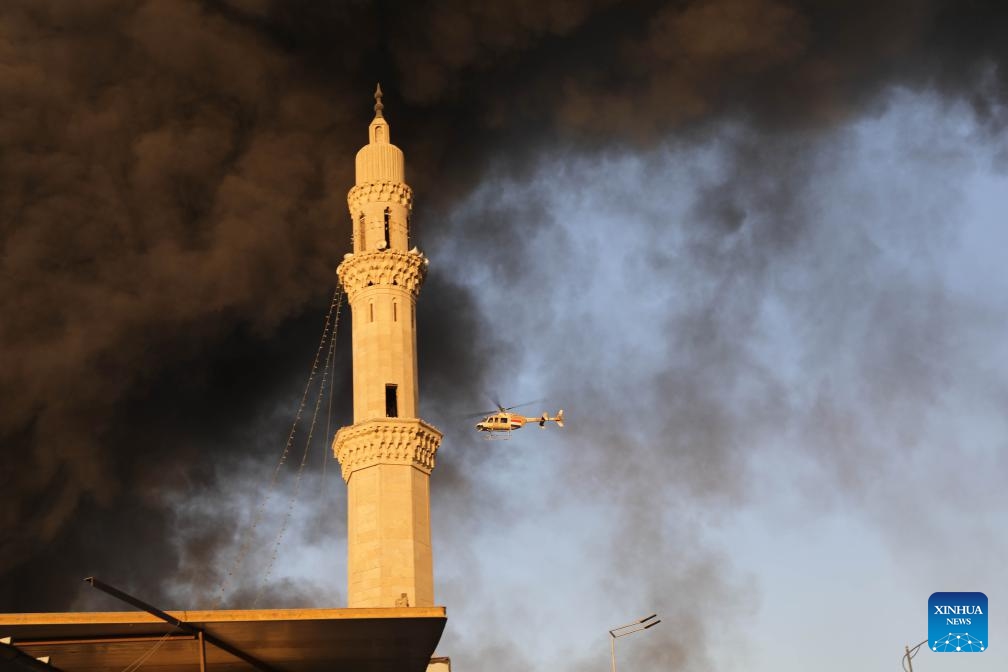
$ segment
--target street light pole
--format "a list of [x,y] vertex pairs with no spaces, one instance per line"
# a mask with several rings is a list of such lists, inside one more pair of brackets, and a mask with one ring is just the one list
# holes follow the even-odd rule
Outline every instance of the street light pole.
[[611,672],[616,672],[615,643],[617,638],[636,633],[650,628],[661,622],[656,613],[628,624],[611,629],[609,632],[611,642]]
[[929,642],[929,640],[924,640],[913,647],[905,646],[905,653],[901,661],[904,672],[913,672],[912,661],[913,657],[917,654],[920,647]]

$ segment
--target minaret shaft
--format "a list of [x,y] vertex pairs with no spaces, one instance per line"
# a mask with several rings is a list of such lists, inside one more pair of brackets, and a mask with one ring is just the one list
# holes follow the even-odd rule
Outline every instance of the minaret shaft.
[[351,303],[353,318],[352,350],[353,354],[354,420],[359,423],[376,417],[417,417],[417,385],[416,340],[414,328],[415,298],[408,293],[397,288],[367,287]]
[[357,153],[356,185],[349,191],[348,202],[353,228],[353,250],[338,267],[339,277],[350,303],[353,320],[354,425],[340,429],[332,445],[348,487],[348,607],[434,606],[429,497],[429,476],[441,435],[438,430],[418,418],[418,383],[415,309],[417,296],[426,272],[427,260],[417,249],[408,250],[412,192],[404,180],[403,153],[391,143],[378,94],[375,117],[369,128],[369,143]]

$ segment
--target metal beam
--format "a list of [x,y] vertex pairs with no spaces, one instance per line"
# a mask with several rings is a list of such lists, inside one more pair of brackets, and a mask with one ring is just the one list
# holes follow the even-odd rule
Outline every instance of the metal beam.
[[198,627],[185,622],[141,600],[105,583],[94,577],[87,577],[83,581],[102,591],[154,616],[195,637],[200,637],[206,642],[247,663],[262,672],[279,672],[272,667]]

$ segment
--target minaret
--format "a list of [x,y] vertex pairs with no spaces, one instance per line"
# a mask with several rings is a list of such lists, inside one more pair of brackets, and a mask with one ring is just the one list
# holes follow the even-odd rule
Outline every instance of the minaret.
[[332,446],[348,488],[348,607],[434,606],[433,573],[429,508],[429,477],[442,436],[438,430],[417,417],[418,399],[415,304],[429,261],[414,247],[410,249],[410,218],[413,194],[404,177],[403,152],[390,142],[389,126],[384,117],[380,85],[375,92],[375,116],[369,127],[369,142],[356,155],[356,183],[347,195],[352,224],[353,252],[346,255],[337,272],[352,309],[354,424],[337,432]]

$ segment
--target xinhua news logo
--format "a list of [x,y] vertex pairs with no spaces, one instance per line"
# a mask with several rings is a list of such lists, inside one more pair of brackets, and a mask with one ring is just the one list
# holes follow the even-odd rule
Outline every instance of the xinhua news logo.
[[961,653],[966,652],[982,652],[988,648],[988,597],[982,592],[936,592],[931,595],[928,602],[928,622],[929,644],[932,651]]

